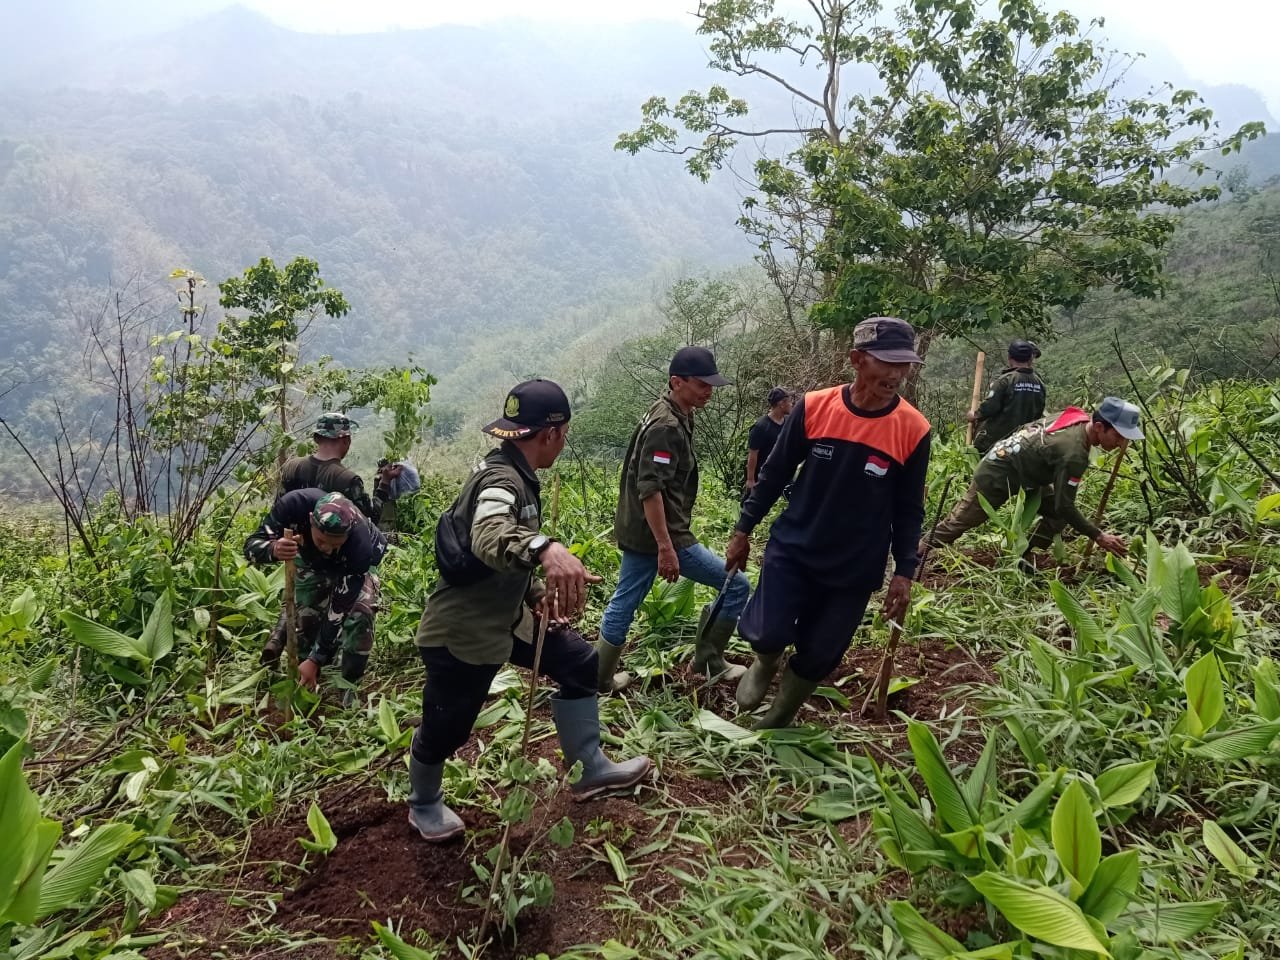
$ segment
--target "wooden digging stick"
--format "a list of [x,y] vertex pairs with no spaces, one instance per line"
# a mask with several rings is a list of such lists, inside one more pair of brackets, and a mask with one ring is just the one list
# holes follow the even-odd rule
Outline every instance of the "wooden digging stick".
[[[1117,479],[1128,445],[1128,440],[1124,440],[1116,453],[1112,470],[1093,518],[1095,526],[1100,524],[1105,514],[1105,510]],[[1096,542],[1091,540],[1087,546],[1079,567],[1080,570],[1089,562]]]
[[[288,675],[292,684],[297,685],[299,674],[296,596],[296,565],[293,558],[283,560],[285,569],[284,600],[284,607],[286,623],[286,645],[288,669]],[[286,700],[284,712],[286,720],[292,720],[293,695],[291,690]]]
[[[979,351],[976,359],[974,380],[969,409],[965,414],[977,410],[981,397],[985,368],[985,352]],[[966,443],[970,445],[973,443],[976,427],[976,421],[969,421],[966,434]]]
[[[521,746],[521,756],[527,758],[532,723],[534,703],[538,687],[538,677],[547,628],[555,605],[554,601],[546,606],[546,614],[539,619],[535,635],[535,651],[526,704]],[[491,920],[494,899],[496,895],[500,878],[507,868],[512,823],[508,821],[505,825],[493,871],[491,882],[478,937],[478,945],[484,946],[488,942],[486,936]]]
[[[553,616],[558,613],[558,595],[552,595],[536,628],[534,657],[527,698],[521,744],[521,756],[527,758],[535,699],[537,694],[540,665],[548,625]],[[488,943],[486,936],[491,919],[493,903],[499,880],[506,868],[512,824],[508,821],[504,829],[481,924],[478,941],[482,950]],[[561,484],[561,475],[557,472],[554,478],[553,494],[550,515],[550,529],[554,534],[558,525]]]
[[[894,623],[885,653],[882,659],[876,685],[876,702],[874,718],[882,722],[887,716],[887,698],[897,649],[904,629],[900,623]],[[930,530],[930,537],[940,522],[954,474],[948,474],[936,510],[933,524]],[[920,579],[929,552],[932,546],[926,538],[925,548],[918,560],[913,583]],[[902,620],[907,619],[904,612]]]

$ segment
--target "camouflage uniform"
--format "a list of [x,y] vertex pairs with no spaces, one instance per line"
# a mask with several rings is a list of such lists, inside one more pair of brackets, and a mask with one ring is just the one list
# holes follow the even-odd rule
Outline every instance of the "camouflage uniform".
[[[385,485],[376,488],[372,497],[366,492],[361,476],[338,460],[321,460],[313,454],[305,457],[294,457],[287,460],[281,469],[278,498],[296,490],[314,489],[341,494],[357,506],[365,516],[375,523],[379,523],[388,494]],[[313,435],[333,439],[350,436],[359,424],[342,414],[330,412],[318,416]],[[276,662],[284,648],[286,637],[286,623],[283,610],[262,651],[263,662]],[[300,556],[297,562],[297,588],[300,597],[316,578]],[[370,620],[368,646],[372,645],[372,620]],[[299,598],[299,616],[303,619],[304,613]],[[328,593],[322,584],[315,588]],[[374,578],[375,603],[377,586]]]
[[374,640],[374,621],[380,583],[370,569],[379,563],[387,548],[385,537],[367,518],[358,517],[338,552],[327,556],[314,545],[311,534],[312,515],[320,501],[333,497],[318,489],[292,491],[279,498],[257,530],[245,541],[244,556],[257,563],[275,562],[271,543],[292,528],[302,536],[296,563],[295,597],[298,610],[300,638],[299,654],[323,666],[331,662],[341,646],[343,677],[353,683],[363,675]]
[[926,539],[932,545],[952,543],[967,531],[987,521],[987,514],[978,498],[980,493],[993,508],[998,508],[1020,490],[1040,496],[1039,513],[1041,517],[1028,549],[1045,548],[1068,524],[1090,539],[1095,539],[1102,530],[1081,514],[1075,503],[1079,482],[1089,463],[1089,444],[1085,432],[1091,417],[1085,411],[1072,407],[1056,418],[1046,418],[1027,425],[993,446],[980,463],[970,487],[957,505]]

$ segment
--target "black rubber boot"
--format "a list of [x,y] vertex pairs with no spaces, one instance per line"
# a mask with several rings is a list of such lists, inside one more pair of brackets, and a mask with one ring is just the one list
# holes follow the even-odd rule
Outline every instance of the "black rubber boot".
[[571,785],[571,796],[576,801],[581,801],[632,788],[648,774],[652,767],[652,761],[644,755],[619,763],[611,762],[600,749],[600,735],[598,697],[590,696],[571,700],[551,699],[552,711],[566,766],[571,767],[580,760],[582,764],[582,775],[578,782]]
[[282,611],[277,622],[262,649],[260,656],[260,663],[264,665],[274,665],[278,663],[286,646],[286,622],[285,615]]
[[603,639],[598,639],[595,643],[598,660],[598,691],[602,696],[618,692],[629,686],[632,678],[628,672],[617,670],[623,648],[612,644]]
[[758,653],[750,667],[742,677],[735,691],[735,699],[740,710],[746,712],[752,711],[759,707],[766,695],[769,686],[777,672],[781,662],[782,654],[762,654]]

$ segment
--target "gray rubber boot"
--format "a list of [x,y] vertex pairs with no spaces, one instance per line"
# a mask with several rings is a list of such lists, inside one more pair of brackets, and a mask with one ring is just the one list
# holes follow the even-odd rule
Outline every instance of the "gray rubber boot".
[[579,760],[582,764],[582,775],[578,782],[571,785],[571,796],[576,801],[581,801],[628,789],[639,783],[652,769],[652,761],[644,755],[619,763],[611,762],[601,751],[598,697],[591,696],[571,700],[551,699],[553,717],[566,765],[571,768]]
[[603,639],[596,639],[595,646],[598,658],[598,691],[602,696],[618,692],[629,686],[632,678],[629,673],[617,669],[623,648],[612,644]]
[[737,625],[736,618],[720,618],[708,625],[707,620],[710,614],[710,607],[703,607],[700,618],[693,662],[693,671],[714,680],[736,681],[746,673],[746,667],[725,661],[724,652]]
[[783,674],[777,695],[765,715],[754,724],[754,729],[782,728],[790,726],[800,708],[817,687],[819,683],[802,679],[788,667]]
[[776,654],[757,654],[750,667],[742,677],[735,691],[735,699],[740,710],[745,712],[755,710],[763,701],[769,686],[777,672],[782,658],[782,653]]
[[410,825],[428,842],[439,843],[460,835],[465,829],[462,819],[444,803],[441,787],[444,763],[426,765],[415,758],[410,754],[410,787],[408,819]]

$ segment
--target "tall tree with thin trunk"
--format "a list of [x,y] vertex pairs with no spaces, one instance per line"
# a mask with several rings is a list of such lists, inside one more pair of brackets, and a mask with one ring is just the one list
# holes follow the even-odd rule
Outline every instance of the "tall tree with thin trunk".
[[909,319],[929,337],[1007,324],[1043,331],[1056,308],[1077,306],[1092,288],[1110,287],[1152,297],[1162,293],[1164,252],[1182,209],[1218,195],[1217,184],[1170,178],[1181,167],[1203,175],[1207,151],[1229,152],[1264,132],[1255,122],[1222,136],[1195,93],[1164,87],[1139,96],[1127,91],[1129,58],[1111,53],[1071,13],[1048,14],[1033,0],[1007,0],[994,8],[967,0],[915,0],[888,14],[874,1],[809,0],[807,15],[793,18],[777,14],[773,0],[716,0],[699,4],[699,33],[708,38],[712,70],[770,85],[790,98],[795,123],[752,124],[747,103],[719,85],[671,101],[657,96],[643,104],[641,127],[618,138],[617,148],[631,152],[650,149],[682,155],[690,172],[705,180],[749,140],[761,144],[741,224],[759,240],[764,266],[781,278],[780,263],[809,267],[810,319],[819,327],[845,332],[866,316],[892,313]]

